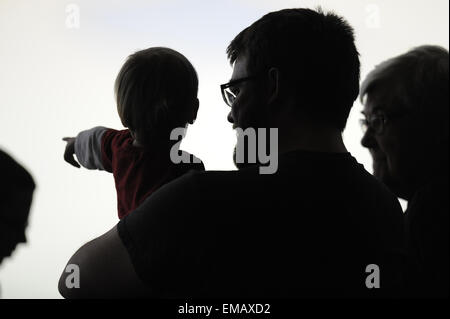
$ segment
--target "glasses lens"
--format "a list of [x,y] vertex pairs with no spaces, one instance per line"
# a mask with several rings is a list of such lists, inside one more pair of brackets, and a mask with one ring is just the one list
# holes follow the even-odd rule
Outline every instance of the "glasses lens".
[[374,117],[371,122],[371,126],[376,134],[380,134],[383,130],[383,119],[379,117]]
[[368,128],[368,124],[366,119],[360,119],[360,126],[363,133],[365,134]]
[[229,89],[231,88],[226,88],[224,91],[225,102],[230,106],[233,104],[236,97],[234,93]]
[[363,132],[365,134],[369,129],[372,130],[372,133],[379,134],[383,133],[384,127],[384,118],[380,116],[373,116],[368,119],[361,119],[360,121],[360,125]]

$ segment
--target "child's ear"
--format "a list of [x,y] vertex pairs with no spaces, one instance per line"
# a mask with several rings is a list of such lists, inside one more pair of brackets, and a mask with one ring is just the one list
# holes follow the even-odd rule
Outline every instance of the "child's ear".
[[192,113],[190,115],[190,120],[188,122],[189,124],[193,124],[197,117],[197,115],[199,107],[199,100],[200,99],[196,98],[195,99],[193,102]]

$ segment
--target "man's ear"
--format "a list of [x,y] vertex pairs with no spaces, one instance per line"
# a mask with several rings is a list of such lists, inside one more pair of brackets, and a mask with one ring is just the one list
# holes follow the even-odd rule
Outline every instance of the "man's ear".
[[278,68],[273,68],[273,67],[269,69],[268,74],[268,101],[269,103],[273,103],[275,101],[279,98],[280,82],[280,73]]
[[199,107],[199,99],[197,98],[196,97],[193,101],[192,111],[190,115],[190,118],[188,122],[189,124],[193,124],[195,121],[196,120]]

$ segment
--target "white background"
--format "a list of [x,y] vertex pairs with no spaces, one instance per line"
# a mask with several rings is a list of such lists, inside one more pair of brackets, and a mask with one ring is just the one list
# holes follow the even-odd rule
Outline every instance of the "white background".
[[[57,281],[69,257],[84,243],[110,229],[117,223],[116,195],[112,176],[106,173],[73,168],[63,161],[64,144],[61,138],[98,125],[121,128],[114,101],[113,82],[126,57],[137,50],[153,46],[167,46],[182,52],[196,67],[200,79],[199,97],[201,105],[196,123],[190,128],[182,147],[204,160],[207,169],[234,170],[231,153],[236,139],[226,118],[228,110],[221,97],[219,85],[228,81],[231,75],[231,69],[226,58],[225,49],[236,34],[268,12],[291,7],[315,7],[320,4],[326,10],[331,9],[344,16],[355,29],[358,48],[361,54],[362,77],[381,61],[422,44],[436,44],[448,48],[449,31],[448,0],[350,0],[296,1],[279,0],[215,1],[130,1],[82,0],[73,2],[57,0],[0,0],[0,148],[10,153],[32,173],[37,183],[27,234],[28,243],[20,245],[13,255],[0,266],[0,282],[3,298],[58,298]],[[356,102],[344,134],[347,149],[371,172],[371,157],[360,145],[361,134],[358,123],[361,105]],[[71,2],[79,9],[79,28],[67,17],[76,11],[65,12]]]

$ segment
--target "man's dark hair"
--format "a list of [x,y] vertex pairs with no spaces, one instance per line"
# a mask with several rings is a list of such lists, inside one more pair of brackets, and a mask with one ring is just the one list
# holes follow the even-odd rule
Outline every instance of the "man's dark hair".
[[28,171],[18,163],[8,154],[0,150],[0,169],[2,176],[0,180],[0,264],[5,257],[10,255],[18,243],[22,243],[26,242],[25,232],[28,224],[29,215],[34,192],[36,185],[32,177]]
[[346,122],[351,108],[359,93],[359,84],[360,68],[359,55],[354,42],[354,35],[352,27],[342,18],[332,13],[324,13],[320,8],[316,11],[308,9],[287,9],[267,14],[237,35],[226,50],[232,65],[240,55],[246,55],[248,59],[248,71],[250,75],[256,75],[263,74],[273,67],[279,69],[281,82],[289,88],[299,105],[314,118],[327,123],[341,130],[345,128]]

